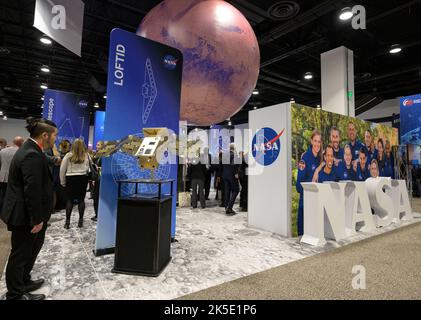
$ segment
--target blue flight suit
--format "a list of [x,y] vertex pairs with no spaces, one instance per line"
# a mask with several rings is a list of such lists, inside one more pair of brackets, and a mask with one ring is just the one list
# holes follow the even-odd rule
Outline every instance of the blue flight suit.
[[364,181],[368,179],[371,175],[370,176],[370,172],[368,168],[368,164],[365,165],[365,169],[363,172],[361,169],[360,163],[358,163],[357,166],[356,179],[354,180],[359,181]]
[[379,175],[379,177],[386,177],[385,173],[386,161],[381,161],[378,159],[377,159]]
[[370,164],[373,159],[377,159],[378,152],[377,149],[374,148],[374,150],[369,150],[367,146],[364,146],[365,152],[366,150],[367,163]]
[[359,156],[359,152],[362,147],[364,147],[364,146],[357,138],[353,147],[350,141],[348,144],[350,146],[352,155],[352,160],[357,160]]
[[335,169],[336,174],[338,177],[339,181],[355,181],[356,179],[355,171],[353,169],[352,163],[350,167],[351,168],[347,168],[345,162],[343,161],[338,164],[338,165]]
[[344,158],[344,149],[340,147],[338,151],[333,150],[334,154],[334,158],[338,160],[340,161],[338,162],[342,162]]
[[318,183],[321,183],[330,181],[335,182],[339,181],[339,179],[336,172],[335,167],[333,167],[330,173],[331,174],[328,174],[324,171],[325,167],[325,165],[322,170],[319,172],[318,179]]
[[387,156],[385,160],[384,175],[382,176],[386,177],[389,177],[393,179],[395,178],[394,169],[394,159],[392,154],[389,159]]
[[296,188],[300,195],[297,219],[297,228],[299,236],[303,234],[304,230],[304,222],[303,211],[304,207],[303,200],[303,188],[301,184],[303,182],[312,182],[315,170],[319,167],[320,161],[318,157],[313,155],[311,148],[309,148],[302,156],[301,161],[303,161],[305,165],[304,170],[299,168],[297,178]]

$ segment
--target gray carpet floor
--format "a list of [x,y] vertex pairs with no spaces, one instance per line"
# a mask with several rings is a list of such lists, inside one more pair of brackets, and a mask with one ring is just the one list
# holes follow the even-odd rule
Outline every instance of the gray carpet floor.
[[[214,300],[250,299],[263,300],[286,299],[374,299],[421,299],[421,222],[397,230],[325,253],[317,255],[208,289],[182,297],[182,300]],[[366,273],[366,290],[353,290],[352,281],[356,274],[352,274],[352,268],[357,265],[364,266]]]

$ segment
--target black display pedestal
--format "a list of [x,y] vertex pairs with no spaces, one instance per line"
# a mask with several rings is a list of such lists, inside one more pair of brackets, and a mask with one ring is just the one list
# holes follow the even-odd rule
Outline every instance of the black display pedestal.
[[[156,277],[162,272],[171,260],[170,246],[171,244],[171,220],[172,206],[173,180],[166,180],[162,181],[154,180],[124,180],[119,182],[119,193],[117,215],[115,258],[114,267],[112,272],[118,273]],[[141,194],[137,194],[138,184],[154,184],[158,185],[158,194],[145,196]],[[136,194],[126,197],[121,197],[121,183],[132,183],[136,184]],[[162,185],[166,183],[171,183],[171,191],[170,195],[161,195]]]

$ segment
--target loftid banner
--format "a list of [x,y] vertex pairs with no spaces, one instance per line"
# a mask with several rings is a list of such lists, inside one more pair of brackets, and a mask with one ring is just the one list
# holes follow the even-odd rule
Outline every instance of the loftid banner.
[[68,140],[72,143],[75,139],[80,138],[84,140],[86,144],[88,143],[89,133],[90,114],[88,108],[88,102],[86,97],[78,94],[48,89],[45,91],[44,100],[43,117],[56,123],[58,130],[57,144],[58,143],[65,139]]
[[[142,128],[166,127],[178,135],[179,129],[182,65],[182,54],[178,50],[119,29],[111,31],[107,97],[107,108],[105,121],[104,140],[110,141],[122,139],[129,135],[136,135],[143,138]],[[117,181],[124,179],[150,178],[150,170],[140,170],[137,158],[120,151],[109,158],[104,158],[102,162],[102,169],[99,210],[96,244],[96,255],[112,252],[115,246],[115,239],[118,187]],[[155,179],[173,179],[177,182],[177,164],[160,165],[155,172]],[[175,187],[173,195],[172,220],[172,236],[175,237],[176,199],[177,191]],[[123,194],[134,193],[134,186],[125,185],[122,190]],[[141,192],[154,192],[152,187],[144,186]],[[169,193],[169,186],[164,186],[163,193]]]
[[401,140],[401,144],[406,144],[421,145],[421,94],[417,95],[401,98],[400,103],[400,124]]

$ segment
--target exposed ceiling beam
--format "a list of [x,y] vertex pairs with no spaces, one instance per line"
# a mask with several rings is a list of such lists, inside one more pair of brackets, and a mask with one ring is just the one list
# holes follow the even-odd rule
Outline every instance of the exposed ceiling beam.
[[301,46],[294,49],[289,49],[286,51],[273,58],[261,63],[261,68],[264,68],[270,65],[280,61],[297,54],[300,53],[307,51],[307,50],[312,48],[317,47],[328,42],[324,39],[319,39]]
[[258,38],[260,44],[266,44],[278,39],[287,34],[288,34],[321,17],[332,11],[336,10],[342,6],[342,1],[334,0],[326,0],[321,3],[303,13],[299,15],[293,19],[278,26],[268,31]]

